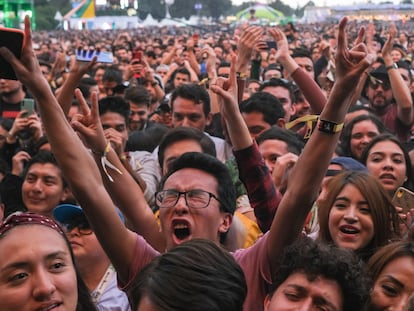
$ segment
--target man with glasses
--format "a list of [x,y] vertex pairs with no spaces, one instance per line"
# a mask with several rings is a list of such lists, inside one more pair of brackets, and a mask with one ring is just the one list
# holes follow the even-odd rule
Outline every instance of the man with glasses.
[[[115,270],[106,254],[102,248],[81,207],[70,204],[61,204],[56,207],[53,212],[54,218],[61,223],[66,230],[66,233],[75,257],[75,261],[81,276],[91,294],[92,300],[99,310],[106,310],[129,311],[131,310],[126,294],[117,288],[117,280]],[[120,213],[121,221],[123,218]]]
[[[72,126],[88,141],[96,159],[101,159],[99,168],[67,122],[65,115],[40,72],[31,47],[31,43],[29,39],[21,54],[27,56],[20,60],[4,49],[0,50],[1,55],[12,64],[15,71],[38,101],[48,137],[58,160],[78,199],[85,208],[86,213],[119,275],[119,285],[132,286],[135,277],[143,267],[160,254],[150,246],[152,236],[159,234],[159,230],[141,192],[122,166],[115,152],[107,142],[98,121],[97,104],[95,100],[90,113],[85,101],[81,100],[84,118]],[[318,129],[312,135],[290,176],[291,183],[281,202],[269,232],[249,249],[236,251],[233,255],[244,271],[249,289],[243,310],[261,310],[269,286],[276,272],[282,250],[298,237],[339,138],[339,132],[359,77],[372,61],[362,43],[359,50],[348,50],[345,29],[347,20],[345,17],[340,24],[338,35],[337,71],[338,76],[330,98],[322,113]],[[201,190],[212,193],[219,198],[220,202],[209,195],[210,201],[205,208],[190,208],[182,195],[178,197],[176,207],[161,209],[160,220],[167,251],[187,240],[199,237],[208,239],[218,243],[220,237],[228,231],[232,218],[231,212],[235,207],[235,191],[229,174],[222,163],[211,157],[198,153],[186,153],[174,162],[173,166],[161,183],[160,189],[184,192]],[[229,132],[236,152],[254,146],[238,110],[236,73],[233,66],[229,91],[212,84],[211,89],[219,95],[228,120]],[[128,230],[118,218],[113,206],[118,200],[112,201],[102,184],[104,178],[105,183],[112,182],[127,198],[130,203],[134,202],[134,209],[125,208],[125,214],[130,221],[144,219],[139,228],[147,231],[148,242],[141,236]],[[253,164],[254,177],[270,180],[268,172]],[[25,18],[25,37],[30,38],[30,20]],[[100,175],[99,169],[106,172],[107,165],[118,169],[108,169],[108,175]],[[181,232],[189,230],[191,234],[182,239]],[[263,179],[259,189],[265,190],[267,182]],[[135,201],[133,195],[139,196]]]
[[413,110],[411,94],[407,85],[404,81],[395,62],[388,66],[382,65],[368,73],[365,90],[365,94],[369,102],[369,106],[373,111],[382,121],[388,130],[394,134],[403,142],[409,138],[410,131],[413,120]]

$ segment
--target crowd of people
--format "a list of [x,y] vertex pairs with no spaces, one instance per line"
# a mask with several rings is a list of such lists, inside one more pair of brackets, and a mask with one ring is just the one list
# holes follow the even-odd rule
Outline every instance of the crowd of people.
[[[395,202],[394,197],[414,191],[412,158],[414,148],[413,67],[414,46],[410,36],[410,22],[382,24],[342,20],[337,24],[273,26],[241,25],[229,31],[199,32],[186,28],[141,29],[112,31],[31,32],[29,17],[25,17],[24,46],[19,59],[2,46],[0,55],[12,65],[18,80],[0,79],[0,310],[169,310],[316,310],[414,310],[414,206]],[[113,52],[113,63],[76,61],[77,50]],[[21,107],[23,99],[34,99],[34,112]]]

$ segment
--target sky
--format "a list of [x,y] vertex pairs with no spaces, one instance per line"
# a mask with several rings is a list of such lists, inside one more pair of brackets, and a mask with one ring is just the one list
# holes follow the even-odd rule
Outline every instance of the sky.
[[[342,4],[343,5],[351,5],[357,3],[368,3],[368,1],[358,0],[313,0],[313,1],[317,6],[321,6],[326,5],[326,6]],[[299,8],[309,2],[309,0],[280,0],[283,2],[288,5],[289,5],[294,8],[296,8],[299,4]],[[246,0],[232,0],[232,1],[234,5],[238,5],[245,2],[250,2]],[[385,1],[383,0],[373,0],[370,2],[375,3],[380,3]],[[399,4],[400,1],[396,0],[390,0],[395,4]],[[268,2],[264,0],[260,1],[261,0],[255,2],[266,4],[264,3]]]

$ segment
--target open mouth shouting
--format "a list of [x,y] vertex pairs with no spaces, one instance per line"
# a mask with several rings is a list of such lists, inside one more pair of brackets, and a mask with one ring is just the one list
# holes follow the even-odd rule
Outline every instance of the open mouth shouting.
[[180,244],[185,241],[189,240],[191,238],[191,234],[192,232],[191,227],[188,221],[184,220],[174,220],[172,224],[173,238],[175,244]]

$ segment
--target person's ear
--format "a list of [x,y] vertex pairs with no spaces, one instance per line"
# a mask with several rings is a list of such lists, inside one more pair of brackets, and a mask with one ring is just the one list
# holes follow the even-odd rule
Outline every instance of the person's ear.
[[286,122],[284,118],[280,118],[276,121],[275,125],[281,128],[285,128]]
[[206,126],[209,126],[211,124],[213,115],[211,114],[213,113],[209,113],[206,117]]
[[222,217],[222,221],[219,227],[219,231],[220,233],[224,233],[228,232],[232,223],[233,217],[234,216],[229,213],[223,213]]
[[64,201],[71,197],[73,197],[73,194],[70,188],[68,187],[64,187],[60,200],[61,201],[63,202]]
[[267,311],[269,307],[271,301],[271,297],[268,295],[266,295],[264,302],[264,311]]

